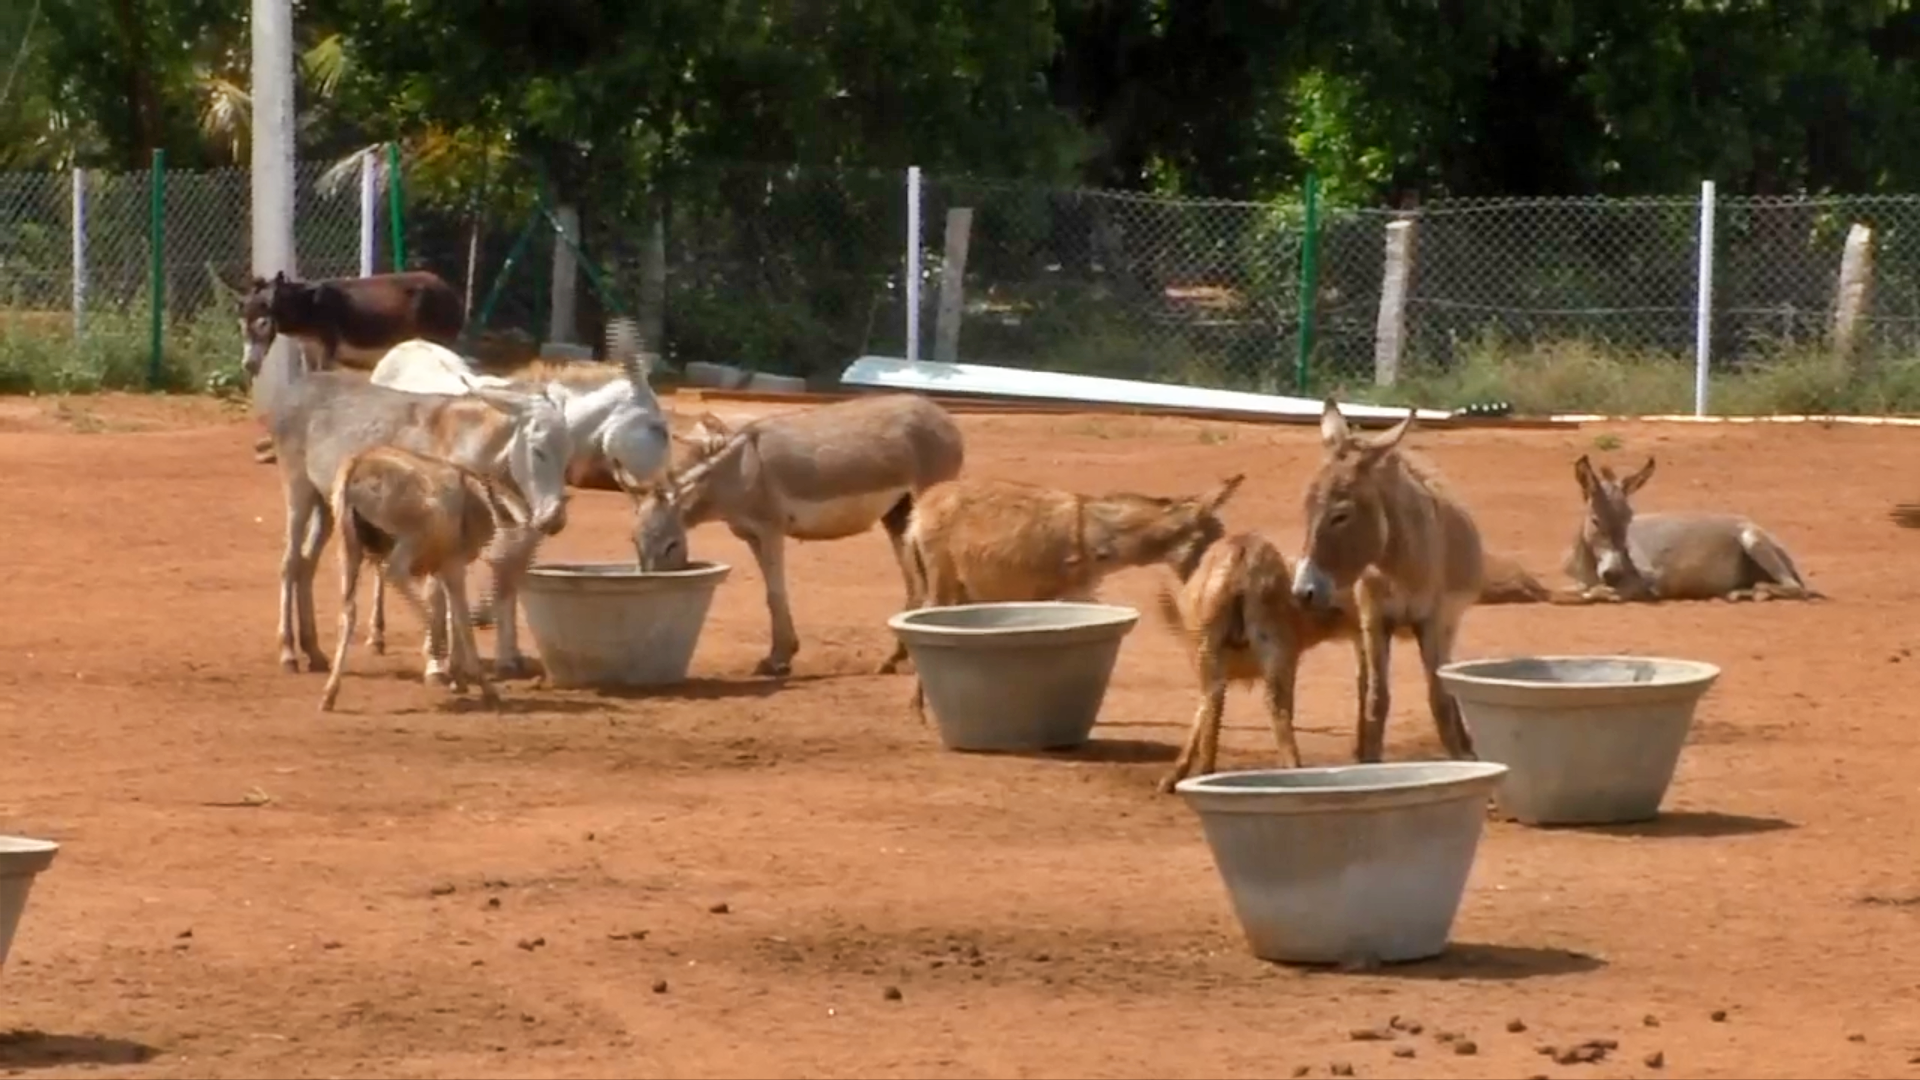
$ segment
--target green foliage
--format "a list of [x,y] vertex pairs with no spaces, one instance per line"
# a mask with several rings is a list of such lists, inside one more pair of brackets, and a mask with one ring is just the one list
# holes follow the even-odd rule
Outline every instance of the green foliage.
[[[1521,349],[1488,338],[1465,350],[1458,364],[1444,370],[1417,364],[1392,388],[1320,382],[1351,401],[1452,409],[1474,403],[1506,401],[1520,417],[1572,413],[1612,415],[1692,414],[1694,399],[1694,368],[1692,356],[1619,350],[1576,338]],[[1832,415],[1920,414],[1920,356],[1863,356],[1850,363],[1815,348],[1789,348],[1737,370],[1714,371],[1708,385],[1709,412],[1718,415]]]
[[0,309],[0,394],[41,393],[89,393],[120,390],[149,390],[229,396],[240,392],[239,347],[232,317],[212,307],[190,319],[175,321],[168,326],[157,386],[150,382],[149,318],[141,302],[122,310],[104,309],[89,313],[84,333],[76,340],[69,319],[51,322]]

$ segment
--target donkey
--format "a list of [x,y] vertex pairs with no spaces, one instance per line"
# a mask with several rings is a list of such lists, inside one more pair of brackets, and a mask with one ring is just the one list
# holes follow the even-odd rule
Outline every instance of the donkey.
[[1577,600],[1605,601],[1825,599],[1807,586],[1788,551],[1766,530],[1745,516],[1716,513],[1635,513],[1630,500],[1652,477],[1656,460],[1650,455],[1643,467],[1621,480],[1608,465],[1595,469],[1585,453],[1575,462],[1574,473],[1582,491],[1585,513],[1563,567],[1580,586]]
[[[1161,621],[1182,638],[1200,684],[1201,700],[1182,750],[1157,789],[1170,794],[1182,778],[1215,771],[1226,693],[1234,683],[1260,684],[1283,768],[1299,768],[1302,762],[1294,727],[1295,686],[1301,658],[1315,647],[1340,639],[1352,644],[1360,671],[1365,672],[1364,640],[1354,590],[1337,591],[1332,606],[1307,608],[1294,600],[1288,561],[1270,540],[1258,532],[1241,532],[1209,547],[1181,579],[1177,589],[1162,585],[1155,598]],[[1397,623],[1393,631],[1401,637],[1415,638],[1412,623]]]
[[278,271],[272,280],[255,277],[242,301],[241,317],[246,349],[242,365],[256,371],[277,336],[284,335],[319,351],[318,370],[332,370],[337,364],[369,372],[392,347],[415,337],[452,348],[465,328],[465,310],[459,294],[440,276],[426,270],[302,281]]
[[[303,355],[309,347],[319,353],[318,368],[329,371],[338,364],[369,371],[391,347],[416,337],[451,348],[464,330],[466,318],[461,297],[444,279],[428,271],[416,271],[302,281],[278,271],[271,280],[254,276],[247,293],[239,294],[244,370],[255,373],[278,335],[293,338]],[[266,464],[275,460],[271,439],[260,439],[255,446],[256,460]]]
[[1404,628],[1417,640],[1426,676],[1430,711],[1446,752],[1455,759],[1474,758],[1471,740],[1455,702],[1438,678],[1437,669],[1448,663],[1464,615],[1476,602],[1484,585],[1484,552],[1477,524],[1430,462],[1398,446],[1415,421],[1415,410],[1382,436],[1354,435],[1331,396],[1324,402],[1321,429],[1325,455],[1305,495],[1306,537],[1292,576],[1292,595],[1307,611],[1324,614],[1338,607],[1351,589],[1362,639],[1356,760],[1365,763],[1382,761],[1390,697],[1390,649],[1393,636]]
[[[1162,497],[1122,491],[1096,496],[1009,480],[964,477],[928,487],[911,513],[905,539],[909,577],[909,607],[1016,601],[1090,600],[1105,577],[1121,569],[1163,563],[1185,579],[1204,552],[1226,532],[1218,512],[1245,480],[1244,474],[1233,474],[1205,492],[1187,497]],[[910,712],[924,721],[924,689],[916,676]],[[906,658],[905,646],[897,642],[891,664]]]
[[[453,689],[462,692],[469,677],[477,683],[483,702],[498,709],[499,699],[480,663],[467,603],[465,568],[485,552],[500,527],[525,523],[530,515],[525,504],[499,481],[454,463],[395,446],[376,446],[352,455],[342,466],[332,491],[330,504],[341,538],[341,607],[335,653],[320,705],[321,712],[334,709],[357,617],[356,594],[360,568],[370,557],[384,563],[378,580],[391,580],[429,629],[429,656],[438,651],[430,642],[450,630],[448,678]],[[424,576],[432,578],[432,610],[414,593],[413,579]]]
[[[688,564],[687,528],[719,520],[750,546],[764,580],[770,621],[770,650],[755,668],[756,675],[787,675],[799,646],[787,594],[785,540],[822,541],[847,538],[883,525],[911,601],[913,585],[906,563],[903,537],[917,497],[932,485],[958,476],[964,457],[964,439],[952,416],[931,400],[916,394],[889,393],[837,402],[814,409],[759,418],[732,430],[710,415],[697,426],[696,449],[686,465],[653,485],[630,475],[616,459],[615,475],[635,499],[634,542],[642,571],[681,569]],[[897,665],[898,649],[877,671],[889,674]]]
[[[649,380],[654,354],[645,350],[636,321],[623,316],[607,323],[606,354],[614,363],[592,366],[610,374],[568,378],[561,367],[529,365],[507,377],[477,373],[460,353],[431,342],[413,339],[390,349],[375,368],[371,383],[416,393],[465,394],[480,386],[542,393],[558,402],[573,448],[564,473],[570,486],[580,487],[578,477],[602,474],[612,477],[611,463],[617,462],[634,484],[649,484],[665,472],[670,460],[672,438],[666,413]],[[490,589],[475,608],[476,626],[517,618],[517,606],[509,601],[503,615],[495,612],[497,596]],[[369,645],[377,652],[383,650],[384,622],[381,582],[377,580]],[[537,544],[527,552],[529,559],[537,554]]]
[[[328,658],[318,645],[312,594],[312,578],[333,526],[329,495],[345,460],[376,445],[390,444],[454,462],[512,483],[530,508],[526,527],[506,530],[490,556],[497,590],[511,592],[538,539],[564,529],[567,499],[563,471],[572,446],[558,405],[546,396],[483,388],[464,396],[414,394],[373,385],[360,378],[333,371],[310,372],[290,353],[284,362],[267,369],[248,367],[256,410],[262,414],[277,447],[287,514],[285,545],[281,573],[279,628],[280,663],[288,672],[298,671],[298,654],[304,651],[310,671],[326,670]],[[495,668],[500,677],[513,677],[525,669],[514,625],[503,622],[497,633]],[[438,651],[430,636],[427,678],[437,675]]]

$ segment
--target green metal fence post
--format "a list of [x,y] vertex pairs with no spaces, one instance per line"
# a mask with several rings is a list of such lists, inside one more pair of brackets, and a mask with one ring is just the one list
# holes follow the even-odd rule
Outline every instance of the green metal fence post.
[[512,270],[520,258],[534,233],[539,218],[529,217],[516,239],[483,301],[476,316],[469,320],[463,336],[468,338],[481,332],[487,325],[497,302]]
[[1319,228],[1319,185],[1317,173],[1309,171],[1303,184],[1304,217],[1297,316],[1296,392],[1305,395],[1309,379],[1309,362],[1313,346],[1317,288],[1317,247]]
[[158,390],[161,380],[164,338],[165,280],[164,255],[165,184],[165,148],[157,148],[152,151],[150,178],[150,211],[149,234],[150,260],[150,343],[149,388]]
[[394,272],[404,272],[406,260],[404,236],[401,159],[399,147],[396,142],[388,142],[387,148],[389,220]]

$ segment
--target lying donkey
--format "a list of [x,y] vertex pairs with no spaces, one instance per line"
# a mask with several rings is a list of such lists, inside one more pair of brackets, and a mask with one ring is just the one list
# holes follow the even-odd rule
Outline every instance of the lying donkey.
[[1563,567],[1582,588],[1572,602],[1635,600],[1640,601],[1721,599],[1825,599],[1807,586],[1788,551],[1769,532],[1745,516],[1723,513],[1671,512],[1636,515],[1629,500],[1651,477],[1656,464],[1651,455],[1642,469],[1620,480],[1607,465],[1596,470],[1584,454],[1575,462],[1575,474],[1583,493],[1586,514]]

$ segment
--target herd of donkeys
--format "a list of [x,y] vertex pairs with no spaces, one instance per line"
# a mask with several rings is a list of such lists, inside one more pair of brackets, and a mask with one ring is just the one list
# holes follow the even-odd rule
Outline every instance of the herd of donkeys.
[[[1382,760],[1392,639],[1418,645],[1435,726],[1450,757],[1474,755],[1457,706],[1439,681],[1466,611],[1480,603],[1816,598],[1782,543],[1752,519],[1728,513],[1634,513],[1630,499],[1654,474],[1653,458],[1624,478],[1582,456],[1573,465],[1586,510],[1564,567],[1576,587],[1552,592],[1508,557],[1484,550],[1473,516],[1428,459],[1402,445],[1415,413],[1377,434],[1356,432],[1331,398],[1322,408],[1322,457],[1306,488],[1304,541],[1291,559],[1258,530],[1228,534],[1219,512],[1245,480],[1236,474],[1195,495],[1089,494],[1038,483],[963,475],[964,439],[951,413],[923,395],[885,391],[730,425],[708,412],[680,432],[648,383],[649,363],[631,319],[609,323],[607,362],[533,363],[489,376],[454,350],[462,325],[433,274],[395,274],[312,282],[256,279],[240,303],[256,406],[268,431],[262,460],[278,460],[288,507],[279,632],[282,666],[329,672],[321,707],[333,708],[357,620],[356,585],[363,562],[379,563],[371,646],[383,649],[382,589],[391,584],[424,621],[427,676],[499,701],[474,647],[473,625],[496,624],[496,676],[525,672],[515,635],[513,595],[540,542],[565,526],[566,487],[615,487],[631,496],[638,567],[646,573],[682,569],[692,561],[687,531],[717,521],[748,545],[763,578],[772,639],[756,673],[787,674],[800,645],[788,599],[785,542],[846,539],[882,526],[900,568],[908,608],[969,603],[1091,599],[1105,577],[1124,568],[1164,565],[1172,574],[1157,593],[1158,611],[1188,644],[1202,697],[1187,738],[1161,789],[1214,768],[1225,692],[1235,682],[1261,686],[1284,768],[1301,764],[1292,721],[1295,677],[1303,653],[1338,638],[1354,647],[1359,676],[1356,761]],[[311,581],[330,533],[341,537],[342,612],[333,656],[318,648]],[[490,597],[470,611],[464,573],[484,555],[492,571]],[[295,339],[282,371],[262,375],[274,336]],[[877,671],[894,673],[909,656],[898,640]],[[1894,509],[1895,524],[1920,528],[1920,505]]]

